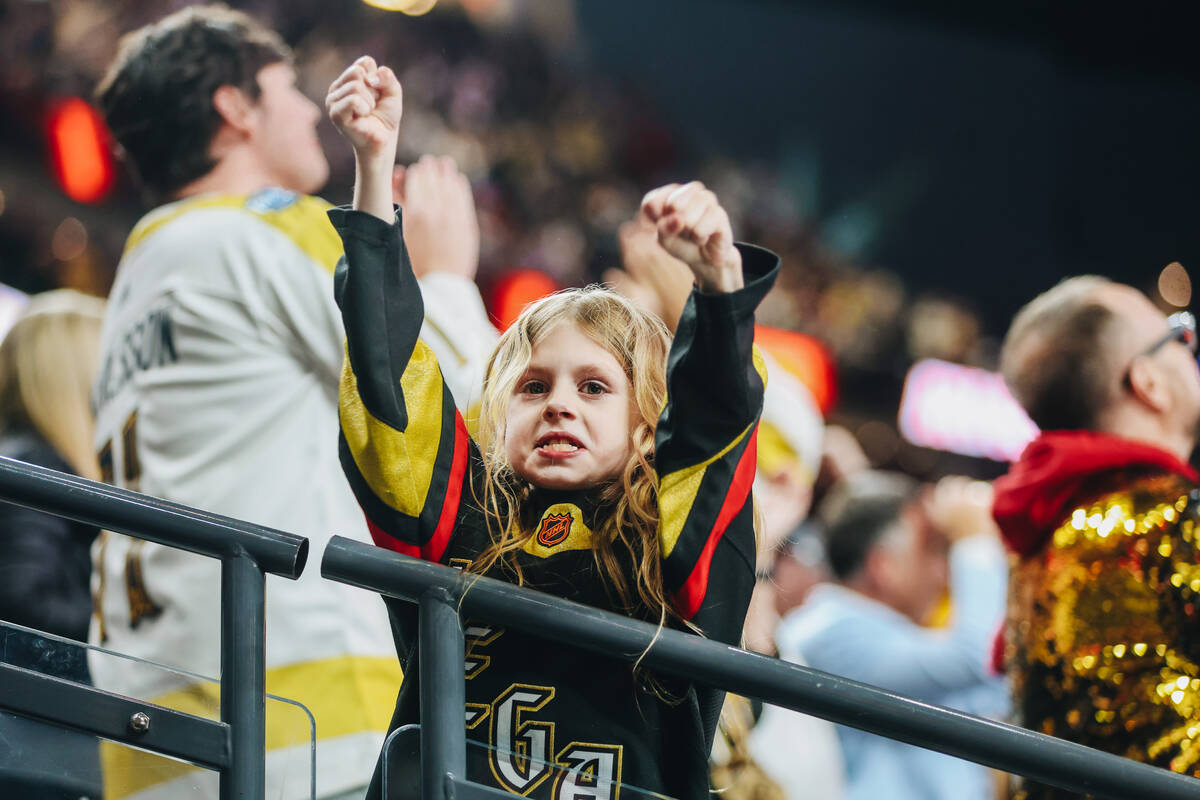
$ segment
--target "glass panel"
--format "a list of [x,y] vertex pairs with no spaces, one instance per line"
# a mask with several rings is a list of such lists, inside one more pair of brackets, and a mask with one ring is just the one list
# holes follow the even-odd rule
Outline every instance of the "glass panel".
[[[570,781],[576,782],[574,791],[567,789],[562,796],[600,800],[671,800],[667,796],[623,783],[605,782],[602,777],[610,766],[609,753],[587,751],[561,757],[564,763],[551,763],[467,740],[467,776],[469,780],[491,787],[499,786],[493,771],[498,768],[511,771],[517,781],[526,776],[538,786],[525,791],[533,796],[559,796],[560,783]],[[420,800],[420,725],[408,725],[395,730],[385,742],[383,771],[384,783],[391,789],[386,800]],[[549,793],[536,787],[555,787],[555,791]]]
[[[125,800],[173,800],[177,798],[216,798],[218,791],[218,773],[182,761],[55,726],[0,712],[0,797]],[[209,678],[13,625],[0,622],[0,661],[100,688],[114,693],[213,720],[220,720],[219,682]],[[315,781],[315,727],[311,713],[302,705],[286,698],[266,696],[267,796],[284,800],[313,800]]]

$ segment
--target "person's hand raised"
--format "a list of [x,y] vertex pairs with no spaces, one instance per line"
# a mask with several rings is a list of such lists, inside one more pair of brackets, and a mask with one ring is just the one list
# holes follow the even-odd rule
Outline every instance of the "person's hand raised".
[[426,155],[405,170],[397,168],[393,185],[395,199],[402,207],[403,234],[414,272],[419,278],[434,273],[447,273],[474,280],[478,266],[480,247],[479,226],[470,182],[460,171],[452,158]]
[[327,112],[335,127],[351,144],[359,158],[385,160],[390,164],[394,159],[403,106],[401,85],[391,68],[378,66],[372,57],[362,56],[349,66],[330,86],[325,103]]
[[643,199],[640,213],[656,226],[659,243],[665,251],[689,267],[699,288],[706,293],[722,293],[736,291],[744,286],[741,257],[735,246],[728,215],[720,205],[715,195],[700,182],[692,182],[682,185],[670,184],[651,191]]
[[926,494],[924,501],[926,513],[936,528],[952,542],[977,534],[1000,535],[992,514],[993,491],[990,484],[961,476],[948,476],[939,480],[934,488]]
[[694,283],[693,273],[687,265],[667,252],[659,242],[656,222],[651,221],[644,210],[640,210],[633,219],[622,224],[618,232],[624,282],[614,281],[618,290],[630,295],[639,291],[652,302],[643,303],[660,316],[671,331],[675,330]]

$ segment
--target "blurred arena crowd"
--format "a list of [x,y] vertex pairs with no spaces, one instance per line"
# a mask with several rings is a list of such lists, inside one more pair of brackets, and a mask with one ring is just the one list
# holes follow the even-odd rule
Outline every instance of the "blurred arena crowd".
[[[1123,661],[1158,651],[1179,690],[1150,687],[1187,724],[1157,740],[1139,739],[1118,753],[1192,772],[1193,698],[1200,684],[1187,635],[1175,652],[1170,625],[1127,636],[1100,622],[1069,579],[1124,568],[1105,548],[1110,532],[1157,533],[1149,558],[1191,548],[1191,534],[1166,530],[1190,511],[1179,476],[1195,481],[1180,445],[1193,402],[1140,365],[1172,349],[1173,380],[1195,365],[1195,320],[1164,316],[1146,301],[1130,328],[1150,338],[1121,367],[1121,384],[1147,415],[1116,401],[1074,417],[1050,401],[1074,402],[1069,366],[1103,351],[1050,353],[1046,342],[1084,340],[1102,324],[1058,329],[1047,318],[1076,314],[1073,297],[1025,314],[1004,369],[1031,417],[1068,430],[1129,430],[1174,452],[1106,462],[1101,445],[1048,443],[1054,462],[1127,468],[1139,481],[1156,468],[1175,477],[1066,507],[1066,516],[1028,512],[1045,475],[1010,477],[993,515],[1000,460],[958,457],[900,439],[898,387],[913,364],[927,358],[998,371],[1000,346],[965,299],[909,292],[898,274],[835,251],[777,178],[776,164],[730,159],[669,125],[638,86],[608,78],[588,65],[569,4],[492,0],[443,1],[413,24],[365,4],[250,1],[236,6],[279,33],[295,52],[299,89],[316,103],[360,53],[392,67],[405,93],[397,162],[409,165],[409,197],[426,190],[449,218],[474,204],[474,218],[450,220],[479,247],[478,268],[414,270],[425,295],[426,340],[437,353],[462,414],[472,424],[482,359],[527,302],[560,288],[606,282],[674,328],[692,281],[665,280],[639,221],[646,190],[685,176],[700,179],[719,199],[738,238],[777,252],[783,264],[777,285],[757,310],[758,338],[770,371],[757,443],[758,562],[743,638],[745,647],[927,701],[1101,746],[1163,716],[1120,686],[1146,664]],[[122,389],[109,372],[123,345],[100,333],[109,291],[108,318],[121,315],[140,285],[116,269],[143,269],[125,239],[153,205],[118,163],[109,195],[89,205],[66,199],[43,164],[47,115],[65,97],[91,98],[125,33],[190,5],[183,2],[19,1],[0,6],[0,107],[9,123],[0,130],[0,278],[12,288],[0,300],[12,326],[0,349],[0,453],[92,479],[104,479],[250,520],[273,497],[283,509],[258,521],[318,538],[337,531],[294,528],[342,524],[339,490],[298,492],[311,507],[292,501],[278,475],[260,497],[209,487],[208,478],[139,459],[133,416],[100,420],[113,437],[97,455],[92,411]],[[726,800],[1066,797],[959,760],[732,696],[726,700],[710,758],[713,785]],[[165,660],[194,646],[167,638],[144,650],[135,629],[165,613],[187,641],[212,633],[209,623],[171,616],[175,597],[140,574],[169,568],[193,581],[214,579],[132,541],[4,505],[0,511],[0,620],[107,647],[123,641],[145,658]],[[268,667],[317,664],[299,696],[317,716],[318,797],[363,797],[399,678],[383,608],[331,593],[326,598],[312,581],[285,602],[306,621],[293,630],[287,657],[268,641]],[[341,344],[282,315],[260,325],[313,346],[298,358],[321,376],[296,392],[292,409],[311,409],[302,427],[332,434],[317,447],[339,480],[335,417]],[[4,634],[3,661],[114,689],[139,681],[89,666],[80,653],[53,655],[36,633],[13,627]],[[113,781],[114,769],[136,770],[124,756],[82,748],[74,759],[91,777],[94,798],[204,796],[180,777]],[[349,723],[314,691],[351,678],[322,670],[341,657],[379,670],[363,683],[385,699]],[[1194,571],[1176,566],[1136,578],[1151,587],[1139,596],[1194,620]],[[318,128],[331,176],[319,195],[334,203],[350,202],[355,176],[354,153],[324,121]],[[0,784],[29,797],[59,797],[60,787],[9,774],[0,752]],[[200,443],[207,409],[170,395]],[[327,631],[355,625],[361,639],[323,648]],[[1072,648],[1066,633],[1088,640],[1061,677],[1055,659]],[[116,563],[127,582],[115,589],[92,571]],[[125,630],[96,607],[119,594]],[[1037,571],[1071,559],[1074,569],[1056,583]],[[1059,489],[1058,499],[1101,486],[1084,477]],[[142,414],[140,431],[165,439],[163,420]],[[314,263],[327,246],[292,231]],[[211,674],[212,652],[176,667]],[[1120,610],[1121,594],[1109,587],[1092,599]],[[154,358],[175,358],[175,343],[164,333]],[[290,201],[271,196],[262,213],[286,210]],[[336,330],[331,290],[321,320]],[[305,462],[289,453],[279,458],[299,475]],[[157,235],[153,217],[130,241]],[[92,386],[101,358],[106,363],[99,393]],[[1040,548],[1056,548],[1057,557],[1035,563]],[[149,682],[137,692],[180,691]],[[1117,289],[1087,284],[1097,298]],[[416,229],[408,245],[419,262]],[[1045,381],[1028,364],[1045,364]]]
[[[669,125],[639,86],[598,73],[581,52],[569,3],[485,2],[441,3],[429,14],[400,25],[388,13],[356,2],[332,17],[321,3],[249,3],[241,6],[275,26],[296,50],[303,89],[318,98],[348,59],[363,51],[395,65],[407,90],[402,163],[428,152],[452,155],[474,184],[484,243],[479,276],[485,292],[507,272],[519,268],[541,270],[562,287],[598,280],[619,261],[618,226],[630,217],[645,190],[679,175],[694,176],[714,188],[745,237],[779,253],[789,266],[759,317],[761,323],[811,334],[829,348],[840,370],[899,379],[912,361],[928,357],[994,367],[996,342],[987,339],[969,300],[908,292],[901,277],[883,265],[860,263],[829,245],[818,220],[804,219],[770,160],[734,160]],[[26,290],[70,286],[103,295],[110,284],[123,241],[140,208],[136,189],[124,175],[101,209],[78,208],[48,199],[52,186],[36,195],[47,202],[15,201],[31,182],[44,180],[44,118],[52,102],[67,95],[89,98],[122,33],[181,5],[168,2],[130,3],[82,0],[63,3],[15,3],[6,7],[0,51],[0,106],[11,123],[0,135],[0,157],[13,185],[0,187],[9,199],[0,221],[6,281]],[[331,145],[334,131],[321,126],[333,172],[325,196],[344,196],[352,178],[352,160]],[[54,233],[67,215],[86,222],[86,248],[54,247]],[[856,389],[842,405],[854,409]]]

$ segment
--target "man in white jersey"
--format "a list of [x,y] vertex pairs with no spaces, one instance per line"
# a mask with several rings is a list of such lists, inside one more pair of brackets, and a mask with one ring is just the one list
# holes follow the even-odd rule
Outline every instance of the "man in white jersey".
[[[322,187],[329,171],[314,129],[321,113],[296,87],[290,52],[279,37],[244,14],[220,7],[189,8],[128,35],[97,93],[100,108],[143,187],[164,203],[142,218],[130,235],[113,288],[102,334],[102,367],[94,392],[101,463],[112,482],[152,495],[306,536],[317,558],[332,533],[370,541],[366,525],[337,464],[337,391],[345,338],[333,298],[332,273],[342,249],[321,200],[306,194]],[[268,577],[266,626],[267,691],[304,703],[316,717],[318,797],[363,797],[401,680],[385,608],[378,597],[323,579],[312,565],[298,582]],[[215,677],[219,672],[219,565],[215,561],[111,533],[101,536],[94,553],[97,609],[92,642],[120,652]],[[437,354],[462,410],[473,402],[495,336],[472,280],[478,257],[478,235],[469,185],[451,164],[430,158],[409,169],[405,234],[427,245],[422,286],[427,317],[423,335]],[[137,768],[132,751],[113,746],[102,753],[108,799],[183,797],[214,774]],[[98,687],[190,710],[212,701],[189,680],[94,659],[92,673]],[[310,788],[304,748],[268,729],[268,797],[302,797]]]

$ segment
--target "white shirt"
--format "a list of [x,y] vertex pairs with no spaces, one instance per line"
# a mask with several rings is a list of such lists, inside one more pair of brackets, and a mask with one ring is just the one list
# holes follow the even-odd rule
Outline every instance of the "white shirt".
[[[788,800],[842,800],[845,796],[845,767],[835,726],[825,720],[773,705],[764,705],[762,712],[749,737],[749,749],[755,761],[783,790]],[[796,653],[784,660],[807,666]]]
[[[781,656],[802,657],[815,669],[881,687],[919,700],[996,718],[1007,712],[1007,693],[1002,679],[991,674],[988,665],[992,639],[1002,620],[1006,593],[1006,566],[1001,545],[994,537],[980,535],[957,542],[951,549],[951,594],[953,621],[947,630],[923,628],[890,607],[835,583],[817,585],[802,605],[785,616],[776,634]],[[851,800],[989,800],[994,796],[988,771],[982,766],[843,726],[837,726],[846,766],[847,796]]]
[[[318,797],[368,782],[401,680],[386,611],[376,595],[320,578],[318,563],[326,541],[335,534],[370,542],[365,523],[338,464],[337,389],[344,352],[344,330],[333,298],[332,273],[342,248],[319,199],[271,188],[251,196],[202,195],[160,207],[142,219],[131,234],[112,291],[102,333],[101,369],[94,392],[98,449],[114,483],[183,504],[309,537],[311,562],[299,581],[267,578],[266,643],[267,691],[303,702],[316,716]],[[108,533],[95,546],[95,585],[100,617],[93,625],[93,642],[123,653],[213,676],[219,675],[219,564],[214,560]],[[496,338],[472,281],[442,274],[423,283],[428,322],[422,333],[433,348],[462,407],[478,396],[478,381]],[[96,658],[91,671],[98,687],[170,705],[188,693],[191,680],[161,671],[115,668],[113,660]],[[276,796],[285,783],[279,770],[296,771],[298,746],[274,740],[269,719],[268,795]],[[145,786],[145,779],[107,784],[105,797],[171,797],[196,775]],[[309,788],[306,774],[286,780],[287,797],[300,797]]]

